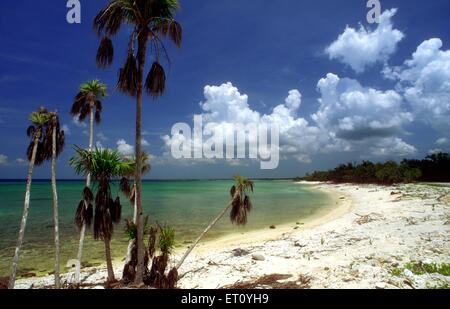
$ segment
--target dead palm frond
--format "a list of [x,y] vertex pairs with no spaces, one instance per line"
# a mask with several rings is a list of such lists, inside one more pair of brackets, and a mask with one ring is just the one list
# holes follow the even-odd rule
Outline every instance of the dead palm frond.
[[252,204],[249,196],[248,195],[249,192],[253,192],[254,185],[253,182],[246,177],[241,177],[239,174],[233,177],[237,183],[236,186],[232,186],[231,192],[234,192],[233,197],[232,208],[230,214],[230,218],[232,222],[237,225],[245,225],[247,222],[247,215],[252,209]]

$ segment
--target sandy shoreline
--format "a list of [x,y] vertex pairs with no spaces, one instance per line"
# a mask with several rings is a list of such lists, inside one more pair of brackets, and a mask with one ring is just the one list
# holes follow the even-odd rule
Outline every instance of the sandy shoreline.
[[[449,189],[425,185],[404,185],[392,187],[384,187],[373,185],[338,185],[318,183],[309,183],[318,189],[334,195],[338,203],[330,212],[313,217],[306,221],[278,226],[275,230],[254,231],[226,236],[216,240],[200,243],[178,271],[182,277],[177,285],[181,288],[217,288],[243,281],[253,281],[266,275],[281,274],[293,276],[286,281],[296,280],[301,276],[309,281],[304,287],[317,288],[424,288],[449,284],[449,277],[438,274],[413,275],[402,269],[405,263],[411,262],[430,261],[438,263],[449,263],[450,239]],[[38,288],[53,284],[53,276],[37,278],[17,280],[16,288]],[[83,269],[82,279],[87,283],[102,284],[107,276],[104,268]],[[123,262],[115,262],[115,273],[117,278],[121,277]],[[179,248],[171,261],[172,265],[178,260],[184,249]],[[73,271],[62,275],[62,282],[71,280]],[[402,271],[398,276],[392,276],[392,270],[396,267]]]

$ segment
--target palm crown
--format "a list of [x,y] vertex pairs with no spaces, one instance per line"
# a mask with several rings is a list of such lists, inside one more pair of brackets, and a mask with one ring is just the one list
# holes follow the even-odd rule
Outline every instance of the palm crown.
[[[121,208],[120,199],[112,200],[112,193],[110,187],[110,181],[118,178],[122,175],[128,173],[132,170],[132,165],[124,161],[122,156],[116,150],[112,151],[107,149],[101,150],[97,148],[93,151],[89,151],[75,146],[77,155],[70,159],[70,165],[72,165],[78,175],[87,175],[89,172],[93,177],[94,182],[98,185],[95,200],[94,237],[96,239],[110,239],[113,232],[113,223],[119,223],[121,215]],[[94,194],[86,187],[83,193],[85,201],[92,202]],[[80,213],[81,218],[85,223],[89,223],[92,215],[92,211],[88,211],[91,213]]]
[[253,207],[249,196],[248,196],[250,192],[253,192],[254,187],[254,183],[246,177],[243,177],[239,175],[235,175],[234,179],[237,183],[230,189],[230,194],[232,198],[232,208],[230,213],[230,217],[232,222],[238,225],[245,225],[247,222],[247,213],[251,211]]
[[101,121],[102,104],[101,100],[107,96],[107,86],[99,82],[99,80],[92,80],[79,86],[79,91],[74,100],[70,113],[73,116],[78,116],[78,120],[82,123],[90,113],[91,109],[95,107],[95,120],[98,125]]
[[31,162],[34,145],[35,140],[37,137],[38,141],[37,150],[34,165],[38,166],[42,165],[46,159],[44,145],[44,127],[49,121],[51,117],[47,109],[41,106],[38,110],[29,115],[29,120],[31,121],[32,125],[29,126],[27,130],[27,136],[31,138],[30,144],[27,149],[27,159]]
[[53,145],[52,136],[54,130],[55,130],[56,136],[56,141],[55,148],[56,152],[55,154],[57,158],[62,152],[65,145],[65,134],[63,130],[61,130],[60,122],[59,121],[59,117],[56,111],[48,114],[49,119],[46,123],[47,128],[45,134],[43,144],[44,155],[45,159],[50,159],[52,156],[52,143]]
[[[100,36],[104,35],[99,47],[96,59],[100,68],[104,68],[112,63],[114,52],[113,45],[110,37],[118,33],[123,24],[127,23],[134,28],[129,43],[128,56],[123,68],[119,72],[119,79],[117,87],[121,92],[135,97],[139,86],[138,69],[136,63],[136,59],[134,46],[137,38],[142,48],[150,40],[152,49],[156,60],[153,64],[145,82],[145,86],[147,93],[155,98],[164,93],[166,76],[163,68],[160,63],[160,58],[161,54],[169,60],[167,52],[162,39],[167,36],[177,47],[180,47],[182,39],[182,29],[180,24],[173,18],[175,13],[179,8],[179,4],[177,0],[113,0],[95,17],[94,24],[94,28]],[[138,60],[145,57],[145,49],[141,48],[137,55]]]
[[106,178],[108,181],[119,177],[132,171],[133,165],[129,162],[124,161],[124,158],[119,154],[117,150],[112,151],[108,149],[101,150],[96,147],[95,151],[89,151],[76,146],[73,147],[78,154],[70,159],[70,163],[74,168],[76,173],[79,175],[86,176],[89,172],[93,177],[94,182],[99,182],[102,178]]

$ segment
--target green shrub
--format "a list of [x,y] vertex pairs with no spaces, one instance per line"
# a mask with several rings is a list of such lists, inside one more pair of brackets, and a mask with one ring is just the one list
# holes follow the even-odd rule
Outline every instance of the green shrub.
[[175,243],[174,238],[175,238],[175,234],[173,228],[165,224],[162,228],[160,225],[159,246],[159,247],[161,251],[164,255],[170,255],[174,247]]

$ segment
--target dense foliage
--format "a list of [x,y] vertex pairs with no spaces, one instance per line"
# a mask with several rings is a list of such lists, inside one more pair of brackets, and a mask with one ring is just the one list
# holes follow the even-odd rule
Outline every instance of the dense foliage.
[[424,160],[413,160],[405,159],[399,164],[394,161],[389,161],[382,163],[373,163],[369,161],[364,161],[360,164],[354,163],[342,164],[334,169],[327,171],[316,171],[301,178],[297,178],[298,180],[317,181],[329,181],[337,183],[364,183],[383,184],[388,185],[396,183],[409,183],[417,181],[432,182],[450,182],[450,154],[441,152],[440,153],[429,155]]

